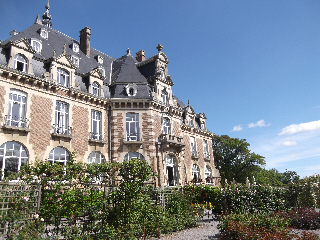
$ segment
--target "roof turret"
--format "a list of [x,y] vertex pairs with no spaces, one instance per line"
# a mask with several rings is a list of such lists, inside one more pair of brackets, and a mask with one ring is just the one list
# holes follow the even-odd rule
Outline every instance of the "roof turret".
[[51,20],[52,18],[49,12],[50,7],[49,2],[49,0],[47,0],[47,4],[45,5],[46,11],[43,15],[42,17],[43,19],[42,23],[46,26],[49,27],[53,26],[52,25]]

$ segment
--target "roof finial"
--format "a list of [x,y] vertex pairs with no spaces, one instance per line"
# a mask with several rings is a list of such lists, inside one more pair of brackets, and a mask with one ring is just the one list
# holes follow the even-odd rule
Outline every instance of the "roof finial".
[[163,46],[159,43],[156,48],[158,51],[159,52],[161,52],[163,48]]
[[188,107],[190,105],[190,101],[188,99]]
[[128,54],[126,55],[131,55],[131,52],[129,48],[128,48],[126,52]]
[[46,11],[43,15],[42,17],[43,19],[42,23],[48,27],[51,27],[52,25],[51,20],[52,18],[49,12],[50,7],[49,2],[49,0],[47,0],[47,4],[45,5]]

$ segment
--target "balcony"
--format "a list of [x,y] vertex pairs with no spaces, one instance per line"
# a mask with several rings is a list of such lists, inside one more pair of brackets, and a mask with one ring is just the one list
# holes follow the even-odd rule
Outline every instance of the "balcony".
[[7,115],[5,115],[3,125],[3,129],[10,130],[15,130],[24,132],[28,132],[30,131],[29,126],[29,121],[28,119],[23,117],[23,118],[15,116]]
[[211,156],[210,153],[206,152],[205,152],[204,153],[204,159],[208,161],[208,159],[209,161]]
[[54,124],[53,126],[53,130],[52,135],[54,137],[65,138],[70,140],[71,138],[72,140],[72,128],[68,126],[59,126],[58,124]]
[[192,158],[198,159],[199,157],[199,152],[198,151],[192,150],[191,155]]
[[140,133],[127,133],[125,138],[123,139],[123,143],[127,145],[140,145],[144,142],[142,142],[142,137],[141,139]]
[[100,143],[104,144],[105,143],[104,136],[100,133],[90,132],[89,135],[89,142],[94,143]]
[[175,136],[170,134],[161,134],[159,137],[159,141],[162,145],[167,147],[168,148],[173,147],[177,148],[181,151],[183,147],[185,147],[184,141],[182,137]]

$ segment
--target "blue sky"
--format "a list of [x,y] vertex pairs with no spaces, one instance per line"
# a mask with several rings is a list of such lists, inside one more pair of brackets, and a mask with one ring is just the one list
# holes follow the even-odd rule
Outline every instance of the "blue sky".
[[[219,135],[224,135],[247,140],[252,151],[265,157],[267,169],[275,167],[281,172],[288,170],[296,171],[301,177],[320,172],[320,102],[319,94],[320,86],[320,1],[292,1],[220,0],[183,1],[173,0],[122,0],[118,1],[100,0],[89,1],[81,0],[50,0],[53,28],[71,37],[79,39],[79,30],[86,26],[92,29],[91,46],[115,58],[124,55],[128,47],[133,54],[142,49],[146,51],[146,57],[150,57],[157,52],[156,47],[159,42],[164,46],[163,52],[168,56],[170,62],[168,68],[174,82],[173,91],[186,104],[188,99],[196,112],[206,112],[208,130]],[[7,39],[11,30],[21,31],[34,23],[38,13],[41,17],[45,10],[46,0],[0,0],[1,40]]]

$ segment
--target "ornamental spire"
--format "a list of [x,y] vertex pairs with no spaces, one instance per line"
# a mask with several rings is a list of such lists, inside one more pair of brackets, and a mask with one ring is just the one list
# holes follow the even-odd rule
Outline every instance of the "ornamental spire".
[[45,5],[46,11],[43,15],[42,17],[43,19],[42,23],[46,26],[50,28],[52,25],[51,20],[52,18],[49,12],[50,7],[49,2],[49,0],[47,0],[47,4]]

